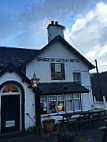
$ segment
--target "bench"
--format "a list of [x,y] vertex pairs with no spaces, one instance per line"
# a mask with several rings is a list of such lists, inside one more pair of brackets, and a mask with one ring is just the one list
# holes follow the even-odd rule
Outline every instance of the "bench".
[[105,131],[106,130],[106,126],[101,126],[97,128],[97,129],[101,131]]

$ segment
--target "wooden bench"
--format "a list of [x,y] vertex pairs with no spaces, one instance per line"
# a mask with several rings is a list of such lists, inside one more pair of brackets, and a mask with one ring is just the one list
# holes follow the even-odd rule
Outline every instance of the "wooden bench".
[[101,131],[105,131],[106,130],[106,126],[101,126],[97,128],[97,129]]

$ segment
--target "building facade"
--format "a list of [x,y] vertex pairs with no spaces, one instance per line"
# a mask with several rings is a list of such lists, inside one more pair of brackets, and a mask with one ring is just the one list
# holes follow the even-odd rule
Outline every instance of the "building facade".
[[[64,26],[60,25],[56,22],[52,21],[47,27],[48,31],[48,44],[41,49],[40,50],[36,50],[6,47],[0,47],[0,107],[0,127],[1,133],[7,133],[17,131],[23,131],[27,129],[31,126],[38,124],[40,119],[41,126],[43,120],[47,119],[55,118],[56,124],[61,117],[60,114],[65,113],[90,110],[92,109],[93,100],[91,88],[90,77],[89,70],[95,67],[84,57],[76,50],[66,41],[65,41],[63,32],[65,28]],[[39,80],[38,87],[39,91],[32,86],[31,80],[35,73]]]

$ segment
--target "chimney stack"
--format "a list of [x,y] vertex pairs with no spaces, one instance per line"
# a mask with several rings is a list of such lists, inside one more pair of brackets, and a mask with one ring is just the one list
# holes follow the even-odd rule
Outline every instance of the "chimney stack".
[[48,32],[48,42],[49,42],[55,38],[55,37],[59,35],[64,38],[64,31],[65,27],[61,25],[59,25],[58,21],[53,22],[55,21],[51,21],[51,25],[50,23],[47,28]]

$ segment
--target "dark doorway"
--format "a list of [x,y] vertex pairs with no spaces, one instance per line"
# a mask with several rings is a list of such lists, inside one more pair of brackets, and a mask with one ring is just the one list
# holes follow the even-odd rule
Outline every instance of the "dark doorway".
[[20,95],[9,95],[7,96],[1,96],[1,133],[9,133],[17,131],[20,131]]

